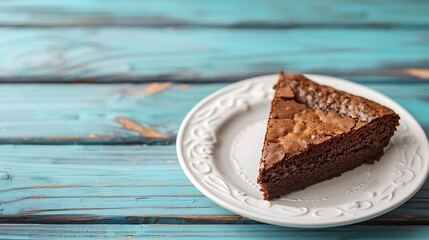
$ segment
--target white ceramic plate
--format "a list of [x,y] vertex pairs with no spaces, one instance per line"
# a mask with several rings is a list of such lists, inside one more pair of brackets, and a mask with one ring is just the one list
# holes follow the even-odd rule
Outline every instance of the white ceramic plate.
[[223,207],[240,215],[262,222],[284,226],[305,227],[324,227],[344,225],[358,222],[378,216],[399,206],[413,196],[423,184],[427,178],[429,167],[428,141],[423,130],[414,118],[396,102],[373,90],[355,83],[332,77],[316,75],[305,75],[316,82],[368,98],[391,108],[401,116],[400,125],[382,159],[373,165],[364,165],[331,180],[320,183],[273,201],[264,201],[256,181],[270,103],[274,92],[272,88],[277,80],[277,75],[270,75],[245,80],[228,86],[212,94],[203,100],[192,109],[183,122],[177,138],[177,152],[180,163],[185,173],[192,183],[206,196]]

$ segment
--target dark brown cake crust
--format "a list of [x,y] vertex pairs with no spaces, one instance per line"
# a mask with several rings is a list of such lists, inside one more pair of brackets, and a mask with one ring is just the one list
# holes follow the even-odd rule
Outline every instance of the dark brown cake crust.
[[261,161],[258,180],[266,200],[277,198],[284,194],[303,189],[308,186],[335,177],[364,163],[372,163],[383,155],[383,150],[388,144],[399,122],[399,116],[388,108],[364,98],[315,83],[301,75],[280,72],[280,76],[271,108]]

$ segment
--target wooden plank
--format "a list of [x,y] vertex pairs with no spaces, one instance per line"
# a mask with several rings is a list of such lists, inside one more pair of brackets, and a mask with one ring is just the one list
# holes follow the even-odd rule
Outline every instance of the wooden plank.
[[254,225],[152,225],[34,225],[28,224],[22,225],[8,224],[6,225],[0,225],[0,238],[9,239],[68,239],[73,238],[85,240],[88,239],[122,239],[131,238],[182,239],[249,239],[253,240],[260,239],[298,239],[296,238],[309,240],[318,239],[362,239],[426,239],[429,235],[429,229],[425,226],[404,226],[400,228],[393,226],[367,226],[355,225],[343,227],[315,229],[305,229],[289,228],[267,225],[258,224]]
[[224,85],[220,84],[204,85],[188,85],[165,83],[153,83],[134,85],[130,84],[94,85],[79,84],[71,85],[0,85],[0,93],[0,143],[81,143],[85,144],[104,143],[124,144],[128,143],[167,144],[173,142],[181,121],[194,104],[207,95]]
[[[228,84],[189,84],[154,83],[150,84],[76,84],[71,85],[59,84],[27,84],[23,85],[9,84],[0,85],[0,143],[14,143],[67,144],[73,143],[88,144],[108,143],[113,144],[139,143],[156,144],[168,144],[174,142],[178,129],[183,119],[189,110],[202,99],[211,93]],[[402,84],[366,84],[366,85],[391,97],[411,112],[429,135],[429,119],[426,111],[429,107],[429,83],[408,85]]]
[[[50,146],[42,145],[0,145],[0,223],[104,223],[139,224],[143,223],[174,224],[253,224],[257,222],[236,215],[220,207],[201,194],[187,179],[181,169],[176,157],[175,146],[102,146],[92,145],[88,146],[78,145]],[[429,180],[416,196],[394,211],[363,224],[429,224]]]
[[381,79],[388,77],[414,79],[429,79],[428,55],[429,47],[426,29],[392,29],[388,30],[366,29],[270,29],[213,29],[133,28],[0,28],[0,52],[0,82],[118,82],[129,81],[142,82],[165,81],[198,82],[217,81],[237,81],[248,77],[274,73],[283,68],[289,71],[326,74],[337,76],[377,76]]
[[321,2],[308,0],[298,1],[290,1],[272,0],[268,2],[260,0],[236,1],[220,0],[216,1],[168,0],[161,1],[153,0],[137,1],[133,0],[113,1],[82,0],[78,1],[66,0],[52,2],[47,0],[17,1],[10,0],[0,2],[0,25],[16,26],[130,26],[163,27],[167,26],[184,27],[214,27],[253,28],[257,27],[270,28],[284,28],[309,26],[326,27],[358,26],[381,27],[424,27],[429,25],[429,18],[426,11],[429,7],[429,3],[425,1],[381,1],[371,2],[330,0]]

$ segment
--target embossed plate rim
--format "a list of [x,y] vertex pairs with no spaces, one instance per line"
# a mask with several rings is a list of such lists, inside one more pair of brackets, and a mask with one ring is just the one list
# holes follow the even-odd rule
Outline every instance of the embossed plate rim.
[[[215,104],[212,100],[218,99],[220,103],[223,96],[232,91],[241,91],[242,95],[244,91],[238,89],[243,88],[247,85],[251,89],[253,84],[261,83],[269,89],[275,82],[278,75],[270,75],[252,78],[229,85],[213,93],[198,103],[188,114],[183,121],[178,133],[176,145],[178,158],[182,168],[188,178],[198,190],[214,202],[231,211],[249,218],[266,223],[284,226],[313,228],[318,227],[328,227],[346,225],[370,219],[390,211],[404,203],[416,193],[424,183],[429,173],[428,163],[429,159],[428,148],[428,141],[422,128],[408,112],[393,100],[374,90],[356,83],[334,77],[319,75],[305,74],[311,79],[322,84],[331,85],[340,85],[339,89],[350,88],[356,88],[362,91],[362,96],[375,96],[383,101],[380,101],[397,111],[400,115],[406,131],[415,131],[422,142],[417,143],[425,149],[417,148],[410,166],[413,166],[414,157],[426,166],[417,176],[413,175],[409,182],[403,182],[400,175],[397,179],[392,176],[392,182],[399,181],[394,184],[394,188],[406,186],[408,192],[404,195],[395,198],[393,202],[386,204],[379,203],[373,208],[371,201],[356,201],[350,204],[357,204],[357,206],[346,206],[347,203],[337,207],[310,209],[314,215],[317,211],[330,210],[340,210],[338,217],[320,218],[309,216],[307,208],[301,212],[302,208],[281,205],[264,201],[271,208],[272,204],[291,214],[287,216],[276,213],[270,213],[253,205],[251,209],[246,204],[248,200],[259,200],[248,196],[239,189],[233,190],[218,172],[216,168],[207,163],[213,151],[206,146],[214,146],[215,136],[208,135],[198,140],[207,141],[203,148],[202,159],[196,158],[192,161],[184,153],[184,136],[195,114],[202,111],[206,105]],[[187,165],[192,163],[194,169],[201,168],[200,173],[205,176],[197,176],[194,170]],[[210,123],[205,123],[205,128],[214,128],[217,117]],[[234,95],[234,103],[239,103],[246,109],[246,104]],[[214,191],[210,184],[217,185],[218,192]],[[382,201],[383,196],[378,196],[378,201]],[[423,156],[419,156],[419,151],[423,151]],[[262,98],[267,98],[262,91]],[[196,164],[201,164],[200,167],[195,167]],[[193,130],[202,130],[198,127]],[[203,131],[197,134],[205,134]],[[404,155],[406,151],[404,146]],[[410,169],[400,168],[406,170]]]

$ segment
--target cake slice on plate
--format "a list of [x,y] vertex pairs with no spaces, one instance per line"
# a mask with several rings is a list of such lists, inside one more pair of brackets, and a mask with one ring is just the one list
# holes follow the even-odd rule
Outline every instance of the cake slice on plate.
[[399,116],[392,110],[373,101],[341,91],[334,88],[318,84],[299,74],[286,74],[280,71],[278,83],[275,88],[275,95],[271,105],[260,165],[258,181],[264,194],[264,199],[270,200],[340,175],[344,172],[355,168],[364,163],[373,163],[383,155],[383,149],[387,146],[399,123]]

